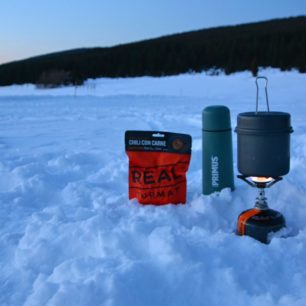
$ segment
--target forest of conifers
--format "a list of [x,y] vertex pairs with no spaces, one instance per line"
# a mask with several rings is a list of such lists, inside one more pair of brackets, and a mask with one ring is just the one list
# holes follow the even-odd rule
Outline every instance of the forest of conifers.
[[233,26],[221,27],[201,30],[166,36],[158,38],[106,48],[86,48],[60,52],[44,55],[0,65],[0,85],[31,83],[45,87],[72,84],[78,85],[88,78],[107,77],[125,77],[174,75],[189,72],[199,72],[207,70],[222,70],[227,74],[239,71],[249,70],[256,76],[259,67],[270,67],[279,68],[283,70],[296,69],[302,72],[306,72],[306,17],[295,17]]

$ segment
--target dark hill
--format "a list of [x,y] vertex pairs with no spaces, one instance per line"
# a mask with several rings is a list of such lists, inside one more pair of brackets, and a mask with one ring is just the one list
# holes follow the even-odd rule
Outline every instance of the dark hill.
[[0,85],[31,83],[41,84],[43,86],[65,84],[69,83],[78,84],[89,78],[106,77],[121,77],[173,75],[190,71],[198,72],[209,69],[223,69],[227,74],[238,71],[251,70],[256,76],[258,67],[273,67],[285,70],[295,68],[302,72],[306,72],[306,17],[302,16],[247,24],[242,25],[213,28],[166,36],[158,38],[106,48],[86,48],[54,53],[0,65]]

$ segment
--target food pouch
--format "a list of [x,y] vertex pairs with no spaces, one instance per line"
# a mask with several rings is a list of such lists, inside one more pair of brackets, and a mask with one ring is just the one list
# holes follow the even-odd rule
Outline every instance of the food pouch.
[[142,204],[152,204],[159,205],[171,203],[176,204],[186,202],[186,173],[189,166],[191,155],[191,136],[186,134],[180,134],[167,132],[147,131],[126,131],[125,136],[125,146],[129,161],[129,199],[135,198]]

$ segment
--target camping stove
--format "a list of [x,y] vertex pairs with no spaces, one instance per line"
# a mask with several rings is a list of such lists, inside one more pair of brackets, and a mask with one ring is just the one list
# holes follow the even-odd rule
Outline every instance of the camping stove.
[[242,175],[237,176],[244,181],[249,185],[258,189],[258,195],[256,199],[255,207],[244,211],[239,215],[237,225],[237,233],[240,235],[246,235],[251,237],[264,243],[269,243],[269,234],[277,231],[285,227],[285,219],[281,213],[277,211],[270,209],[267,202],[267,198],[265,196],[265,189],[269,188],[282,179],[282,177],[249,177]]

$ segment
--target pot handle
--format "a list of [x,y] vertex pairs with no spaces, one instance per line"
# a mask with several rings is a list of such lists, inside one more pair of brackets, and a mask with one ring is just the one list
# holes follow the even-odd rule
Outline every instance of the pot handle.
[[264,79],[266,81],[265,86],[266,103],[267,107],[267,111],[269,112],[270,110],[269,106],[268,93],[267,88],[268,82],[268,78],[264,76],[258,76],[255,81],[257,90],[256,97],[256,115],[258,112],[258,105],[259,95],[259,91],[258,80],[260,79]]

